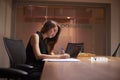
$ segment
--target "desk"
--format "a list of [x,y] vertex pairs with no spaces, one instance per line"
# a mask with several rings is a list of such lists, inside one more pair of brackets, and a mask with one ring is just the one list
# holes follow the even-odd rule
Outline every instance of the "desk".
[[120,58],[117,58],[109,57],[109,61],[107,62],[97,62],[91,63],[91,60],[90,62],[89,57],[83,58],[82,57],[78,59],[82,60],[79,62],[45,62],[44,68],[43,71],[41,78],[41,80],[120,80]]

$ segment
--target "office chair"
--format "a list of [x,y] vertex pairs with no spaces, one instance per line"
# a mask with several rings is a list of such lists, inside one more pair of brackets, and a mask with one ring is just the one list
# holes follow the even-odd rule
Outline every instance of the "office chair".
[[115,57],[120,46],[120,43],[119,43],[116,49],[112,55],[114,57]]
[[13,68],[0,68],[0,78],[7,78],[7,80],[11,80],[9,79],[16,80],[18,79],[25,80],[27,75],[28,75],[28,73],[22,70]]
[[26,79],[30,77],[28,77],[29,75],[29,71],[34,68],[33,66],[25,64],[26,60],[26,51],[24,46],[22,40],[17,40],[9,39],[5,37],[3,37],[4,44],[10,61],[10,68],[0,68],[0,77],[3,78],[7,78],[8,80],[11,79],[15,79],[16,80],[17,78],[21,78],[23,80],[25,80],[22,78],[27,78]]

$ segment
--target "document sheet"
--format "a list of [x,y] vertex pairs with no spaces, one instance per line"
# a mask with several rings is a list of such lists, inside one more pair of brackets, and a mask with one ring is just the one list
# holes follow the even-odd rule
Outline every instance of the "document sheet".
[[72,58],[68,58],[66,59],[43,59],[43,61],[48,61],[53,62],[57,61],[55,62],[72,62],[81,61],[78,59]]

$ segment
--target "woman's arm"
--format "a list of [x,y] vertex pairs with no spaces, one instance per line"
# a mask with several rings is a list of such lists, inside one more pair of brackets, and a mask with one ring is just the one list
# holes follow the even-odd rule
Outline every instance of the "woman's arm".
[[39,47],[39,38],[38,34],[34,34],[34,36],[33,34],[30,41],[33,48],[34,56],[35,54],[36,59],[41,59],[54,58],[59,58],[57,59],[62,58],[67,58],[71,57],[67,54],[57,55],[52,55],[42,54]]

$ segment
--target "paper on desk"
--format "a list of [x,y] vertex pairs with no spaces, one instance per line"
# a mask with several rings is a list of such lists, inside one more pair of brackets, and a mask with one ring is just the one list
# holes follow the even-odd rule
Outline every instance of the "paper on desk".
[[66,59],[43,59],[43,61],[47,61],[54,62],[72,62],[81,61],[78,59],[72,58],[68,58]]

